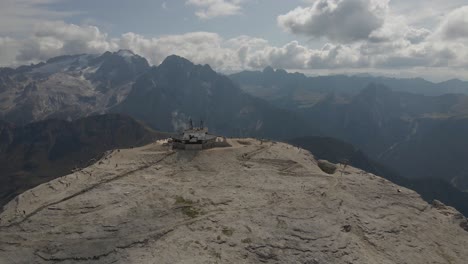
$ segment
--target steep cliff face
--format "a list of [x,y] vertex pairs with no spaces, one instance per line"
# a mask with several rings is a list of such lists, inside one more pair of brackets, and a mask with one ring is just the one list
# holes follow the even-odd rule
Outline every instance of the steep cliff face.
[[314,263],[465,263],[468,258],[468,225],[466,219],[455,210],[438,202],[429,205],[414,192],[396,185],[382,178],[349,166],[336,165],[336,173],[328,174],[321,170],[316,159],[307,151],[283,143],[263,142],[251,139],[229,139],[231,147],[194,152],[186,151],[173,151],[161,141],[143,147],[111,152],[95,165],[37,187],[20,195],[6,206],[0,216],[0,262],[5,263],[155,263]]

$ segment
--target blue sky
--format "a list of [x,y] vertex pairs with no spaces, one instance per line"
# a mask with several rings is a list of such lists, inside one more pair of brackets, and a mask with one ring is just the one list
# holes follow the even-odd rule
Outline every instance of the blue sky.
[[175,0],[170,1],[154,0],[139,0],[135,1],[121,0],[82,0],[78,1],[61,1],[48,5],[48,9],[65,12],[70,11],[77,12],[77,14],[66,18],[66,22],[77,24],[87,23],[98,26],[114,37],[129,32],[133,32],[147,36],[154,36],[186,33],[200,31],[215,32],[229,38],[241,35],[249,35],[268,39],[274,44],[283,44],[289,41],[291,37],[276,26],[276,15],[287,12],[292,8],[305,2],[298,0],[267,0],[245,1],[239,14],[216,17],[209,19],[200,19],[195,13],[197,8],[185,1]]
[[232,72],[246,69],[255,70],[268,66],[315,75],[343,73],[347,74],[364,73],[402,77],[422,77],[438,81],[453,78],[468,79],[468,3],[464,0],[287,0],[134,0],[0,0],[0,66],[14,66],[42,61],[54,56],[75,53],[101,53],[107,50],[130,49],[136,53],[147,58],[151,64],[157,65],[169,54],[178,54],[198,63],[207,63],[220,72]]

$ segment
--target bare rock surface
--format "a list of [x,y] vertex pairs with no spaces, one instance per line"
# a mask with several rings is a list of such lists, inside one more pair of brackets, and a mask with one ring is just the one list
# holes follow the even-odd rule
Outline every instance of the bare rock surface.
[[68,119],[75,119],[97,113],[104,113],[125,99],[130,92],[133,84],[138,76],[147,71],[150,67],[147,60],[129,51],[122,50],[114,53],[108,52],[101,55],[86,54],[56,57],[45,62],[29,66],[21,66],[16,69],[0,68],[0,118],[19,125],[23,125],[31,122],[53,118]]
[[337,165],[337,171],[331,175],[324,173],[309,152],[283,143],[263,142],[252,139],[230,139],[232,147],[199,151],[172,151],[162,141],[135,149],[115,150],[90,167],[39,186],[20,195],[4,207],[0,215],[0,263],[277,263],[412,263],[465,263],[468,258],[468,233],[463,227],[467,220],[455,210],[437,202],[432,205],[426,204],[415,192],[398,186],[384,179],[348,166]]

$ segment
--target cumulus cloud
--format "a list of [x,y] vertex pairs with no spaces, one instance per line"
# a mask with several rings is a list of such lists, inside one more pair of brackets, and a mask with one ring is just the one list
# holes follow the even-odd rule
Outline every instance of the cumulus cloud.
[[0,66],[10,66],[16,59],[17,52],[18,50],[17,48],[19,44],[18,41],[9,37],[0,37]]
[[416,27],[410,26],[408,22],[406,17],[400,16],[391,16],[387,16],[383,25],[379,28],[371,33],[366,41],[368,42],[379,43],[386,45],[386,42],[401,42],[402,40],[407,41],[414,44],[419,43],[423,41],[431,35],[431,31],[425,28]]
[[292,33],[304,35],[315,38],[326,38],[333,41],[344,42],[350,42],[367,39],[372,32],[382,26],[388,9],[388,0],[319,0],[309,7],[299,7],[285,14],[278,16],[277,21],[280,27]]
[[467,0],[451,0],[447,1],[435,0],[391,0],[391,8],[395,14],[404,14],[408,19],[411,23],[418,24],[432,24],[438,23],[439,19],[449,13],[455,9],[467,4]]
[[[425,73],[430,69],[468,69],[468,43],[458,38],[454,40],[443,37],[442,30],[432,32],[427,29],[409,26],[402,17],[394,17],[386,20],[380,28],[372,32],[366,40],[347,43],[338,43],[331,41],[318,48],[312,48],[298,41],[291,41],[283,45],[272,45],[268,40],[244,35],[226,39],[216,33],[208,32],[194,32],[183,34],[148,37],[131,32],[112,38],[95,26],[69,24],[60,21],[41,23],[34,27],[32,36],[27,38],[0,37],[0,65],[25,64],[42,61],[58,55],[88,53],[100,54],[108,50],[129,49],[148,59],[151,64],[158,65],[168,56],[174,54],[182,56],[198,64],[208,64],[218,71],[230,72],[248,69],[261,69],[267,66],[292,70],[315,71],[325,70],[335,72],[364,69],[381,70],[395,70],[407,72],[423,67]],[[443,18],[439,28],[443,28],[451,14]]]
[[229,68],[231,60],[229,57],[234,55],[231,50],[223,47],[223,40],[218,34],[207,32],[194,32],[186,34],[162,36],[157,38],[149,38],[133,33],[124,33],[118,43],[121,48],[131,49],[135,52],[144,56],[153,64],[157,65],[163,61],[168,56],[172,54],[176,54],[184,57],[197,63],[206,64],[223,68]]
[[126,33],[117,38],[112,38],[94,26],[69,24],[62,22],[47,22],[37,26],[32,37],[21,40],[6,38],[0,38],[0,46],[4,51],[8,46],[8,53],[0,54],[0,59],[7,61],[15,60],[14,64],[22,64],[43,61],[58,55],[87,53],[98,54],[108,50],[113,51],[120,49],[129,49],[148,59],[151,64],[158,65],[169,55],[176,54],[184,57],[196,63],[207,64],[220,71],[235,71],[245,69],[259,69],[270,65],[277,68],[296,69],[327,67],[342,67],[351,65],[351,62],[356,60],[355,55],[349,47],[328,45],[323,49],[312,49],[301,44],[297,41],[292,41],[282,46],[271,45],[267,40],[243,35],[237,37],[226,39],[215,33],[207,32],[194,32],[176,35],[171,35],[149,38],[132,32]]
[[442,38],[453,40],[468,38],[468,6],[464,6],[459,8],[458,8],[448,14],[444,19],[441,24],[439,28],[439,32]]
[[[387,0],[318,0],[311,2],[310,7],[299,7],[277,18],[278,25],[289,32],[314,38],[320,38],[332,42],[324,45],[322,49],[306,49],[301,53],[303,58],[308,58],[306,69],[331,69],[335,68],[346,69],[398,69],[403,70],[414,68],[444,68],[460,69],[468,67],[468,44],[465,40],[468,36],[468,6],[456,9],[442,16],[439,23],[432,30],[411,24],[412,19],[392,11]],[[291,56],[297,58],[302,56]]]
[[22,62],[27,62],[39,60],[44,60],[51,57],[68,54],[91,53],[100,53],[109,50],[114,50],[118,48],[117,44],[113,41],[109,39],[106,33],[102,33],[96,26],[80,26],[72,24],[68,24],[60,21],[55,22],[44,22],[37,25],[35,29],[32,37],[22,41],[23,45],[19,49],[16,59]]
[[194,6],[198,9],[195,14],[200,18],[203,19],[209,19],[222,16],[229,16],[239,14],[241,13],[241,4],[243,0],[187,0],[185,4]]
[[369,62],[365,56],[359,52],[359,50],[354,47],[346,45],[337,45],[327,44],[319,51],[315,51],[309,59],[307,63],[307,68],[314,69],[354,68],[367,67],[369,66]]
[[18,35],[30,33],[31,26],[48,20],[62,19],[73,14],[73,12],[59,11],[54,11],[49,9],[48,6],[63,0],[0,0],[0,34],[11,34]]

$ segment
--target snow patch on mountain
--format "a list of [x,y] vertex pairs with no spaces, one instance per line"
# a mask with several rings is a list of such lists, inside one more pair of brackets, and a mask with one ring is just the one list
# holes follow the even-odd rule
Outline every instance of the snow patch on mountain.
[[127,63],[130,63],[133,57],[137,56],[136,54],[129,50],[119,50],[116,54],[120,56],[125,59]]

